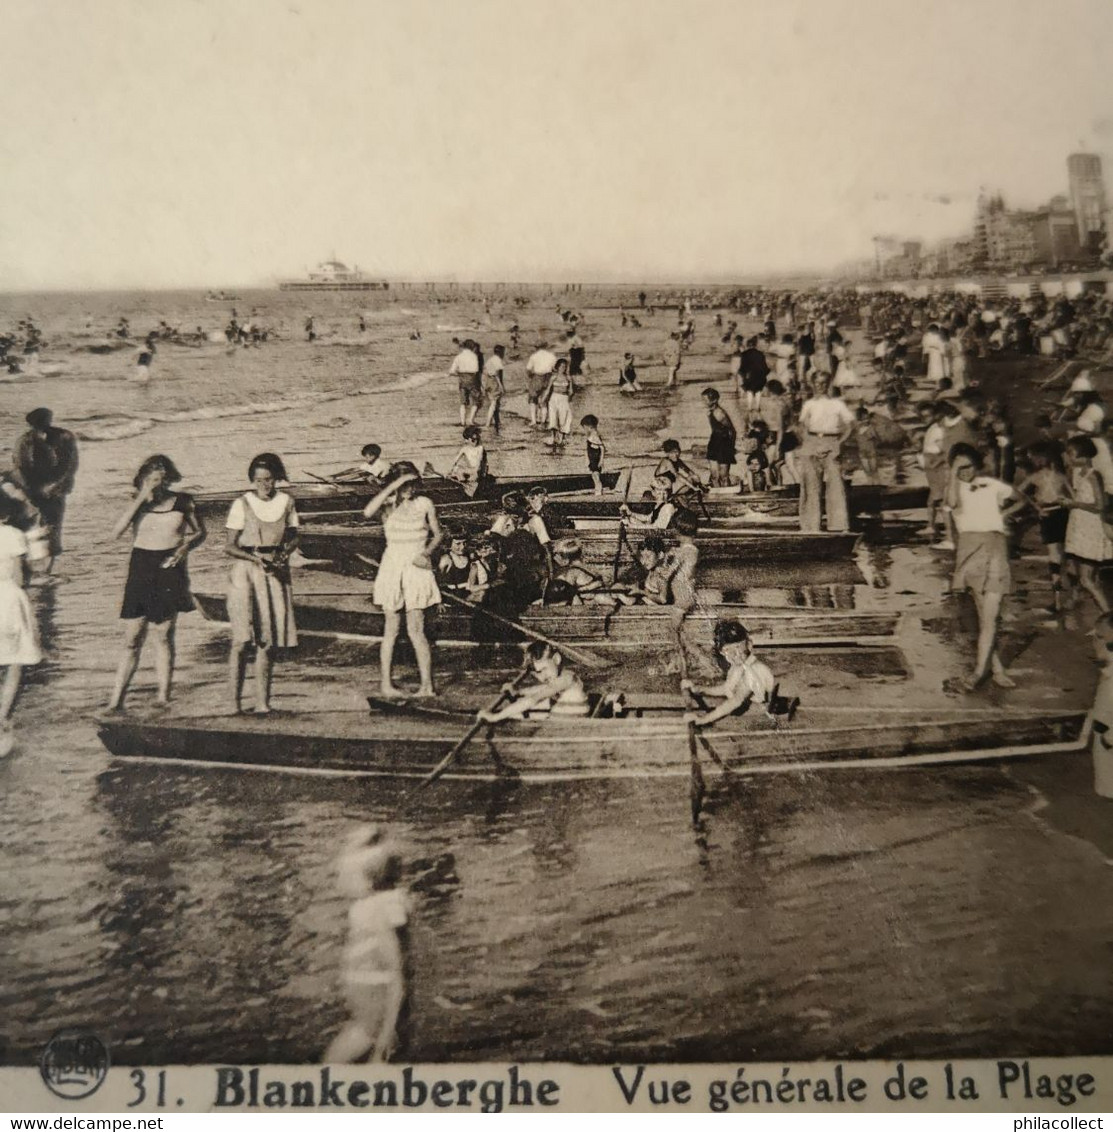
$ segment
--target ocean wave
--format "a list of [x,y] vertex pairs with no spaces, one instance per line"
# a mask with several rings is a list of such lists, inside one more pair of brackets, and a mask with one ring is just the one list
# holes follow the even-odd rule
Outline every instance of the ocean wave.
[[440,372],[418,372],[380,386],[340,392],[336,391],[308,392],[269,400],[156,412],[147,412],[139,416],[120,413],[92,413],[82,417],[69,417],[70,425],[79,439],[87,441],[109,441],[133,437],[159,425],[215,420],[233,417],[273,414],[356,397],[403,391],[420,387],[444,375]]
[[85,425],[74,423],[73,430],[76,437],[80,440],[89,442],[119,440],[137,436],[154,427],[155,422],[149,419],[140,419],[128,417],[117,417],[89,423]]

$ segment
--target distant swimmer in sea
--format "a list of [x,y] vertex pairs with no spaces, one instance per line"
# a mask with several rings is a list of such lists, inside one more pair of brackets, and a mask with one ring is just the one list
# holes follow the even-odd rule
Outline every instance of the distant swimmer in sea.
[[306,337],[307,342],[313,342],[317,336],[315,331],[314,318],[311,316],[306,319],[304,326]]
[[134,380],[141,383],[147,383],[150,379],[150,370],[153,360],[153,347],[140,352],[135,369]]
[[398,1021],[405,998],[405,934],[409,913],[407,891],[398,885],[402,877],[402,859],[392,844],[383,841],[379,827],[369,824],[354,831],[338,861],[338,886],[343,896],[349,898],[347,939],[342,961],[341,982],[350,1018],[323,1055],[327,1064],[387,1061],[393,1051]]

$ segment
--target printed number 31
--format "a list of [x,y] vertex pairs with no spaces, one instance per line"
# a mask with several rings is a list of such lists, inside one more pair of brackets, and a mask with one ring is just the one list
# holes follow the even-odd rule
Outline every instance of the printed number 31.
[[[130,1078],[137,1091],[137,1095],[134,1100],[128,1103],[127,1107],[135,1107],[143,1103],[147,1096],[146,1075],[144,1069],[133,1069],[130,1074]],[[166,1079],[166,1070],[159,1070],[157,1074],[157,1082],[156,1107],[165,1107]]]

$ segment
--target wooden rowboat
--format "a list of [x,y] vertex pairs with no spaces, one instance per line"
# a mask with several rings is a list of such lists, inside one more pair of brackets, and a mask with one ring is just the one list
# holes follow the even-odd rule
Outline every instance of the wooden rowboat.
[[[531,486],[542,485],[552,494],[575,492],[589,492],[593,490],[593,481],[588,473],[550,473],[524,477],[502,477],[489,479],[480,484],[474,497],[470,497],[461,483],[442,477],[423,478],[421,491],[438,505],[471,500],[489,510],[492,502],[497,502],[508,491],[527,491]],[[294,498],[299,510],[309,513],[345,511],[358,512],[375,493],[364,484],[298,481],[287,485],[282,489]],[[246,488],[235,490],[196,492],[193,497],[199,512],[207,519],[223,518],[234,500],[246,492]],[[602,480],[605,487],[614,489],[622,472],[602,472]]]
[[[413,779],[424,777],[455,744],[474,718],[471,712],[401,703],[377,705],[375,711],[320,711],[265,717],[239,715],[159,719],[113,718],[100,721],[99,738],[114,756],[268,770]],[[850,707],[809,709],[789,724],[777,725],[760,713],[728,718],[700,733],[731,774],[797,773],[838,768],[882,768],[1009,759],[1083,750],[1086,740],[1085,713],[1001,713],[945,708],[927,713],[924,709],[888,710]],[[649,696],[628,699],[627,715],[619,718],[552,718],[509,722],[485,728],[444,777],[486,780],[510,777],[526,781],[626,778],[689,777],[690,757],[681,701],[677,697]]]
[[[699,532],[695,538],[701,566],[716,565],[744,568],[748,565],[850,559],[860,536],[852,532],[807,532],[785,529],[741,528],[737,529],[712,529]],[[301,532],[299,549],[306,559],[328,561],[337,572],[350,576],[366,576],[369,567],[358,556],[380,559],[385,548],[385,537],[379,524],[320,524],[308,527]],[[576,532],[583,549],[583,562],[588,565],[609,566],[614,560],[619,545],[617,521],[609,521],[607,529]],[[638,542],[638,535],[627,534],[630,543]],[[479,533],[481,525],[468,533]]]
[[[737,520],[744,523],[783,522],[797,518],[799,511],[799,487],[793,485],[761,492],[741,493],[736,489],[707,492],[701,504],[690,504],[702,524]],[[927,486],[848,484],[847,489],[849,510],[853,516],[875,516],[894,511],[914,510],[927,507]],[[652,503],[584,493],[573,499],[551,498],[549,505],[554,515],[562,519],[577,517],[607,517],[617,519],[624,502],[636,513],[647,514],[652,510]],[[472,521],[483,522],[497,505],[497,498],[438,501],[438,515],[446,522]],[[339,508],[326,511],[309,500],[299,511],[303,522],[340,521],[336,516],[345,510]],[[358,516],[362,502],[348,511],[351,516]]]
[[[890,645],[901,615],[895,613],[797,608],[767,610],[739,604],[725,603],[698,607],[684,622],[684,639],[694,645],[710,648],[714,626],[719,618],[736,618],[745,624],[757,646],[856,645]],[[672,608],[659,606],[586,604],[578,606],[531,606],[518,618],[527,629],[569,643],[604,643],[610,646],[635,648],[674,647],[676,642]],[[383,611],[371,604],[367,594],[319,595],[295,595],[294,612],[299,631],[363,637],[373,640],[382,636]],[[429,620],[429,632],[440,641],[521,642],[523,635],[494,624],[479,611],[443,604]],[[221,622],[229,620],[224,594],[194,593],[195,600],[205,619]]]

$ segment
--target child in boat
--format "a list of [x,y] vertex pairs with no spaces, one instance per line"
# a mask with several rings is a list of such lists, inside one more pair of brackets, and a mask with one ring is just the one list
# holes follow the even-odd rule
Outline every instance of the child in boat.
[[498,560],[498,548],[494,536],[485,533],[476,540],[466,585],[466,599],[474,604],[484,604],[491,586],[497,582]]
[[664,441],[662,447],[664,455],[654,470],[655,478],[667,472],[673,477],[673,496],[678,499],[703,496],[704,486],[698,475],[681,457],[681,448],[679,442],[671,438]]
[[481,442],[481,430],[476,426],[472,425],[463,430],[464,445],[460,450],[449,470],[449,476],[470,487],[474,487],[487,477],[487,453]]
[[379,828],[372,824],[359,828],[352,836],[338,863],[338,883],[342,894],[352,899],[348,912],[348,936],[343,961],[341,980],[351,1018],[329,1046],[323,1060],[331,1064],[349,1064],[362,1061],[381,1062],[389,1059],[395,1039],[396,1026],[405,996],[404,932],[408,918],[406,890],[395,887],[401,876],[401,857],[390,844],[383,841]]
[[[503,709],[494,711],[483,710],[478,713],[478,719],[491,723],[542,715],[565,716],[587,716],[589,708],[587,697],[581,680],[577,674],[565,668],[563,655],[551,645],[540,641],[531,643],[524,648],[526,666],[537,682],[535,686],[521,693]],[[504,685],[504,691],[514,691],[514,685],[510,683]]]
[[547,587],[544,597],[544,605],[583,605],[583,594],[590,594],[603,588],[603,580],[580,565],[583,553],[582,543],[576,538],[568,537],[557,540],[552,546],[554,577]]
[[670,604],[671,595],[670,588],[672,576],[675,571],[675,564],[668,555],[667,547],[662,536],[655,534],[650,534],[637,549],[636,556],[640,577],[639,585],[632,595],[641,598],[646,605],[664,606]]
[[601,477],[605,452],[605,445],[598,431],[599,422],[596,416],[590,414],[583,417],[580,423],[586,433],[586,445],[588,465],[588,470],[591,475],[594,486],[594,493],[599,496],[604,492]]
[[362,463],[352,468],[347,469],[338,473],[332,477],[336,481],[361,483],[370,481],[376,484],[385,479],[390,467],[389,462],[382,458],[382,448],[376,444],[367,444],[361,449]]
[[662,472],[654,477],[652,488],[653,507],[648,516],[632,512],[626,504],[620,505],[620,512],[624,521],[634,526],[649,527],[659,530],[668,530],[678,510],[672,499],[674,478],[670,472]]
[[439,559],[436,569],[438,586],[442,592],[449,592],[461,597],[467,597],[468,585],[472,564],[467,548],[467,539],[462,535],[453,535],[449,541],[449,548]]
[[717,622],[714,635],[715,651],[728,667],[724,681],[718,685],[699,687],[686,678],[681,681],[681,690],[722,699],[722,703],[707,712],[685,712],[684,719],[701,727],[709,725],[729,716],[746,710],[753,700],[771,706],[776,687],[775,677],[769,667],[755,656],[748,632],[737,619]]

